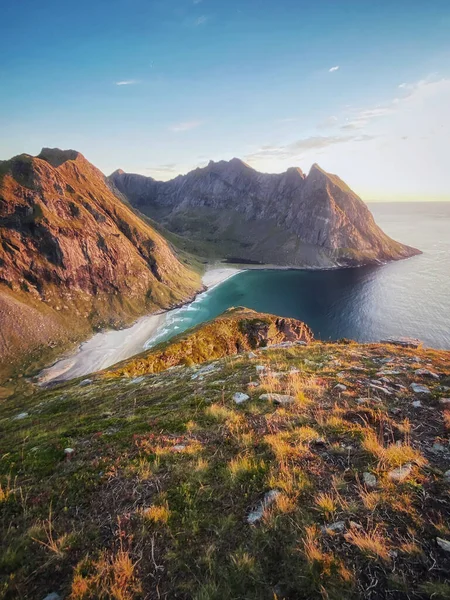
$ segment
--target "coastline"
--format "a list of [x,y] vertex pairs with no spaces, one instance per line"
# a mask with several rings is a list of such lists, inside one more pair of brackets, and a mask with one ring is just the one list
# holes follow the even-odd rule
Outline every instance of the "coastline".
[[[38,376],[38,385],[47,385],[51,383],[63,382],[99,371],[146,350],[147,345],[164,327],[167,317],[177,308],[140,317],[131,327],[119,330],[109,330],[98,333],[86,341],[81,343],[75,352],[58,360],[52,365],[42,370]],[[225,267],[221,265],[209,265],[202,277],[202,282],[206,289],[198,295],[208,291],[244,270],[233,267]]]

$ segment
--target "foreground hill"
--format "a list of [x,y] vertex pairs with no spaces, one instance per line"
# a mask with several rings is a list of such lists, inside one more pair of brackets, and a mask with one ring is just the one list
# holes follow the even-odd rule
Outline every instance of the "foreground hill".
[[350,266],[402,259],[420,252],[393,240],[378,227],[366,205],[339,177],[326,173],[315,163],[306,177],[299,169],[293,168],[281,174],[266,174],[258,172],[236,158],[230,161],[210,162],[207,167],[196,170],[167,182],[159,182],[147,177],[116,171],[109,178],[110,183],[126,196],[132,205],[171,231],[190,240],[189,248],[199,254],[210,256],[211,254],[237,262],[253,261],[276,265],[321,267]]
[[93,329],[108,325],[115,326],[128,322],[139,315],[160,308],[168,308],[188,299],[201,287],[199,277],[179,262],[165,240],[112,193],[103,175],[80,154],[72,150],[44,149],[38,157],[22,155],[0,163],[0,357],[3,369],[31,350],[38,352],[48,345],[60,347],[68,341],[88,335]]
[[138,376],[144,374],[159,372],[169,368],[181,365],[199,364],[215,359],[233,355],[258,348],[293,342],[307,343],[314,339],[313,333],[307,325],[295,319],[278,317],[270,314],[261,313],[242,307],[229,309],[217,318],[189,330],[150,350],[133,357],[108,369],[108,376]]
[[376,344],[310,342],[305,346],[294,341],[277,348],[260,348],[200,365],[172,367],[162,372],[112,378],[108,372],[84,380],[6,400],[0,406],[0,598],[44,599],[50,593],[52,600],[122,599],[127,600],[170,598],[209,600],[411,599],[449,598],[450,592],[450,450],[450,352]]

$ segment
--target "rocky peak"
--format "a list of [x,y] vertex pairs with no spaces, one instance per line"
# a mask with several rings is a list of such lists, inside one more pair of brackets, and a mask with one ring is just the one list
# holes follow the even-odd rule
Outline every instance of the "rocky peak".
[[58,148],[49,148],[43,147],[41,153],[36,157],[46,161],[54,167],[56,168],[60,166],[64,163],[68,161],[74,161],[81,158],[81,159],[86,160],[81,153],[71,149],[67,150],[62,150]]

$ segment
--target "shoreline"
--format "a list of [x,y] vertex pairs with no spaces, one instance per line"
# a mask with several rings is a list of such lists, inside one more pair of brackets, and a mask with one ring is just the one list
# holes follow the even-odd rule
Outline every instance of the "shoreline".
[[[130,327],[119,330],[108,330],[95,334],[89,339],[81,343],[75,351],[69,356],[63,356],[52,365],[43,369],[37,377],[39,385],[43,386],[53,383],[61,383],[79,377],[97,372],[135,355],[145,351],[149,342],[156,337],[163,328],[167,318],[172,312],[181,307],[163,311],[141,317]],[[209,265],[201,278],[205,288],[192,300],[181,306],[190,305],[196,298],[245,270],[229,266]]]

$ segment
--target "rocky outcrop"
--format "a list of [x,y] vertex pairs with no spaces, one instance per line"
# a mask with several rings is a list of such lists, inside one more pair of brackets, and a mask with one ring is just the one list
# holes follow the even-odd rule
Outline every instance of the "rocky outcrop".
[[79,153],[72,150],[44,149],[38,157],[21,155],[0,164],[0,357],[3,367],[15,353],[79,338],[94,329],[107,325],[116,326],[128,322],[142,313],[173,306],[191,297],[201,286],[198,276],[180,263],[165,240],[113,194],[103,175]]
[[264,174],[256,171],[238,159],[210,163],[206,168],[198,169],[167,182],[159,182],[147,177],[117,171],[109,177],[110,183],[127,197],[131,204],[173,232],[196,242],[195,248],[207,255],[213,254],[238,262],[252,261],[289,266],[335,267],[376,263],[409,257],[420,252],[393,240],[377,226],[367,206],[338,176],[326,173],[315,163],[306,177],[300,169],[293,168],[281,174]]
[[178,365],[200,364],[207,361],[234,355],[259,348],[297,342],[307,343],[313,340],[313,334],[307,325],[295,319],[278,317],[270,314],[256,312],[250,309],[239,307],[230,309],[215,319],[200,325],[150,350],[121,363],[106,371],[107,376],[138,376],[149,373],[156,373]]

